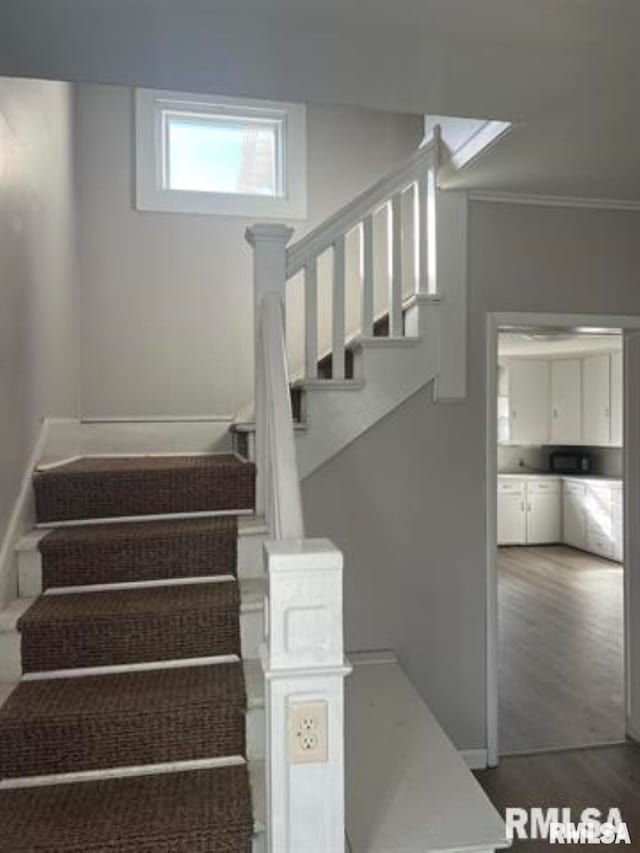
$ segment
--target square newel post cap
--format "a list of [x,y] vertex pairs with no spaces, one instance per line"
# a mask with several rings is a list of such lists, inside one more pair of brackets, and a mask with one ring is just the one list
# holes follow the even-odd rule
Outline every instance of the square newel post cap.
[[282,224],[272,223],[256,223],[245,230],[245,239],[251,246],[255,247],[258,242],[271,242],[280,243],[284,246],[289,242],[294,232],[294,228]]
[[343,555],[329,539],[286,539],[268,541],[264,547],[270,571],[283,572],[292,571],[297,572],[301,571],[316,572],[342,570],[343,566]]

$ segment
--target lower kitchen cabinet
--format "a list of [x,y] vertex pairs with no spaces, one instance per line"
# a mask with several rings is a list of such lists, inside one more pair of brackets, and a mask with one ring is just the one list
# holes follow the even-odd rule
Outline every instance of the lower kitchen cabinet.
[[527,544],[557,543],[561,541],[561,510],[559,490],[554,493],[543,494],[539,493],[530,494],[527,501]]
[[623,561],[623,493],[620,481],[590,480],[579,478],[546,476],[542,477],[498,477],[498,545],[535,545],[561,543],[619,562]]
[[585,498],[586,488],[584,484],[576,484],[564,481],[563,486],[563,539],[564,543],[579,549],[586,549],[587,544],[586,531]]
[[498,489],[498,545],[551,544],[561,541],[561,522],[560,481],[552,478],[533,480],[499,478]]
[[525,498],[524,494],[499,492],[498,497],[498,545],[513,545],[526,543],[526,523]]

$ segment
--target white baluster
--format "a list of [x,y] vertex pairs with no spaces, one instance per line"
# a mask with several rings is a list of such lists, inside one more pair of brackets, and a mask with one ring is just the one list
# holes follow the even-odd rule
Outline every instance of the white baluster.
[[304,267],[305,281],[305,377],[309,379],[317,379],[318,367],[318,321],[317,274],[317,258],[312,258]]
[[403,332],[402,327],[402,193],[400,192],[393,196],[390,207],[391,226],[390,231],[390,250],[391,254],[390,275],[389,311],[389,336],[402,336]]
[[429,291],[428,258],[429,249],[428,238],[428,227],[427,223],[428,213],[427,199],[428,195],[428,187],[427,174],[423,174],[418,181],[416,187],[415,223],[417,254],[417,293],[426,295]]
[[373,335],[374,325],[374,259],[373,236],[373,217],[370,213],[363,221],[361,232],[361,260],[362,300],[362,334],[366,336]]
[[345,248],[345,237],[341,236],[335,242],[333,248],[333,299],[332,312],[333,316],[332,329],[332,378],[340,380],[345,378]]

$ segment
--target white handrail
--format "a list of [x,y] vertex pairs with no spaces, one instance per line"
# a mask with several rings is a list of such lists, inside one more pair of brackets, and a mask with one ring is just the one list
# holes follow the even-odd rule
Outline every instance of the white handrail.
[[437,156],[439,148],[439,138],[436,133],[431,140],[420,148],[399,167],[390,172],[294,244],[287,249],[286,274],[289,279],[302,269],[306,262],[318,256],[331,247],[338,238],[345,235],[369,215],[377,210],[394,196],[422,177]]
[[294,432],[290,397],[282,303],[279,292],[269,290],[261,299],[258,322],[259,350],[261,357],[256,367],[258,371],[258,380],[262,385],[262,392],[259,396],[261,411],[257,413],[259,430],[262,425],[266,434],[265,485],[267,496],[267,511],[273,536],[277,539],[296,539],[304,537],[304,529],[299,477],[297,467]]

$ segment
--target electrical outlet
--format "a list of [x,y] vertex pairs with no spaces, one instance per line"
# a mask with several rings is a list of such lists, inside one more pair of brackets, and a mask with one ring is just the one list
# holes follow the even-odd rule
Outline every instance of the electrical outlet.
[[311,702],[298,702],[289,704],[289,757],[290,763],[322,763],[328,761],[328,707],[326,701],[313,701]]

